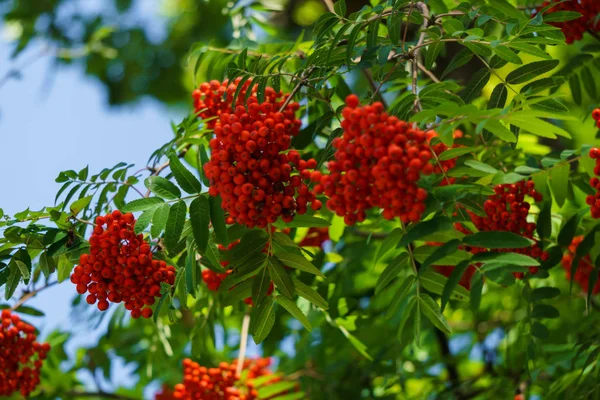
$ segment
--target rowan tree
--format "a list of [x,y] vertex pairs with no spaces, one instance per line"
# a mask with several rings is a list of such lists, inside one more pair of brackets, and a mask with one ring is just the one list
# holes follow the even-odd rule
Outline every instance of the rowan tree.
[[[600,258],[600,94],[596,77],[600,75],[600,2],[592,0],[548,2],[493,0],[412,0],[330,1],[307,2],[300,11],[316,15],[303,33],[280,21],[298,5],[267,1],[202,4],[199,9],[217,11],[215,24],[230,33],[198,33],[184,24],[167,35],[181,64],[169,67],[169,89],[151,82],[137,93],[119,92],[119,86],[104,79],[109,57],[120,61],[134,46],[126,65],[140,53],[159,51],[153,43],[133,41],[132,31],[89,26],[85,48],[56,31],[37,31],[31,24],[46,15],[56,19],[56,9],[39,10],[30,2],[8,5],[4,20],[26,27],[16,46],[15,57],[34,37],[47,35],[52,57],[82,63],[109,87],[112,103],[122,103],[144,94],[185,104],[188,114],[138,169],[128,160],[95,172],[81,165],[58,174],[56,201],[40,210],[0,216],[0,285],[5,295],[0,330],[0,395],[12,397],[141,399],[150,387],[162,387],[155,399],[576,399],[600,396],[599,270]],[[77,318],[107,329],[100,342],[69,358],[63,347],[78,333],[56,331],[38,343],[35,327],[43,313],[27,305],[28,300],[55,285],[73,293],[72,311]],[[134,365],[136,378],[128,387],[90,391],[81,380],[82,370],[109,377],[116,359]],[[247,355],[248,340],[260,345],[261,359]],[[132,2],[119,2],[119,13],[130,8]],[[129,88],[130,72],[120,82]]]

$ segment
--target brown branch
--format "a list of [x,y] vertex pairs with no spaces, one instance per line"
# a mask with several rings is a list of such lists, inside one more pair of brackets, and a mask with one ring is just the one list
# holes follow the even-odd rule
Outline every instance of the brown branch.
[[417,67],[430,78],[433,82],[438,83],[440,83],[441,82],[439,78],[438,78],[421,63],[418,60],[417,63]]
[[300,89],[300,88],[308,82],[306,80],[310,74],[314,71],[315,68],[316,67],[312,66],[303,72],[299,79],[299,81],[282,105],[279,110],[279,112],[283,112],[292,100],[295,95]]
[[30,299],[46,289],[55,285],[59,283],[58,281],[54,281],[56,282],[49,283],[37,289],[30,291],[26,290],[22,297],[11,307],[11,311],[15,311],[26,302]]
[[246,313],[244,316],[242,324],[240,343],[240,348],[237,362],[236,375],[240,376],[242,372],[246,353],[247,344],[249,333],[250,318],[250,314]]
[[426,35],[425,31],[428,27],[429,15],[429,10],[426,4],[422,2],[418,2],[416,6],[422,14],[424,19],[419,38],[415,48],[412,55],[412,93],[416,96],[414,101],[413,108],[415,112],[421,110],[421,105],[417,95],[418,71],[418,65],[420,53],[420,46],[424,43]]

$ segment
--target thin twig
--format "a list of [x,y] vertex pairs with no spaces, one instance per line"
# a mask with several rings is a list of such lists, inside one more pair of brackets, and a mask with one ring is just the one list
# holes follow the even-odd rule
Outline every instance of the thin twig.
[[240,344],[240,349],[237,362],[236,375],[239,376],[241,375],[245,358],[249,331],[250,318],[250,314],[246,313],[244,316],[242,324]]
[[329,12],[334,13],[334,5],[332,1],[330,0],[322,0],[323,3]]
[[58,284],[58,281],[54,281],[54,282],[46,284],[46,285],[39,288],[31,291],[27,291],[11,308],[11,312],[16,310],[30,299],[46,289],[55,285]]
[[315,67],[311,66],[303,72],[299,79],[299,81],[293,89],[282,105],[279,110],[279,112],[283,112],[292,100],[295,95],[306,82],[306,78],[314,71]]
[[421,110],[421,105],[417,95],[418,69],[418,65],[420,53],[420,46],[422,46],[425,40],[426,34],[425,30],[426,30],[428,26],[429,16],[429,10],[426,4],[422,2],[418,2],[416,6],[422,14],[424,19],[419,38],[415,48],[412,55],[413,56],[412,63],[412,92],[415,96],[414,104],[413,105],[413,109],[415,112]]
[[440,83],[441,82],[439,78],[438,78],[421,63],[418,60],[417,63],[417,67],[430,78],[433,82],[438,83]]

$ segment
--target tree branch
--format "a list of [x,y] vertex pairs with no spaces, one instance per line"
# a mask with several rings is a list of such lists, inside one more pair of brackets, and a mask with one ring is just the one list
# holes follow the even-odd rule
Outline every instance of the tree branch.
[[11,311],[16,311],[20,306],[24,305],[27,301],[46,289],[55,285],[58,284],[58,281],[55,281],[51,283],[47,283],[46,285],[34,290],[30,291],[25,291],[25,292],[21,298],[11,307]]
[[412,64],[412,93],[416,96],[414,101],[413,108],[415,112],[421,110],[421,105],[417,94],[418,72],[419,68],[418,67],[420,52],[420,48],[423,44],[425,40],[426,34],[425,30],[426,30],[428,26],[429,16],[429,10],[426,4],[422,2],[417,2],[416,6],[422,14],[424,19],[419,38],[413,53]]
[[247,347],[248,333],[249,335],[250,314],[246,313],[244,316],[242,324],[240,344],[240,349],[237,362],[236,375],[240,376],[242,372]]

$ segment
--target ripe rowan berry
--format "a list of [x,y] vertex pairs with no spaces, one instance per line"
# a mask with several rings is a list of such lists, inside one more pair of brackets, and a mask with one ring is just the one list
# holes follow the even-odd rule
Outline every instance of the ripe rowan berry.
[[142,234],[136,235],[134,231],[135,219],[132,213],[122,214],[118,209],[104,216],[96,217],[96,224],[89,240],[90,246],[90,251],[80,256],[79,265],[75,267],[71,276],[71,282],[77,285],[77,291],[81,294],[89,293],[86,298],[87,304],[97,304],[99,311],[106,311],[109,307],[109,302],[116,303],[124,302],[126,309],[131,311],[132,317],[137,318],[141,316],[149,318],[153,315],[150,307],[155,301],[155,297],[160,297],[161,283],[165,282],[173,286],[175,278],[175,268],[167,265],[164,261],[154,260],[150,245],[145,242]]
[[[212,151],[210,161],[204,165],[204,171],[210,182],[209,195],[221,197],[223,209],[228,213],[228,220],[251,227],[265,228],[280,217],[285,221],[291,221],[296,214],[305,214],[309,205],[318,211],[320,202],[315,202],[315,196],[308,188],[307,182],[315,176],[310,170],[317,168],[317,162],[313,159],[303,161],[295,150],[290,150],[291,138],[299,133],[301,122],[295,115],[300,106],[293,101],[286,105],[288,96],[269,87],[265,88],[265,99],[261,104],[256,94],[256,87],[246,80],[234,105],[233,98],[241,79],[236,79],[233,83],[213,81],[203,84],[193,94],[196,110],[203,119],[216,117],[206,123],[214,132],[216,137],[209,142]],[[245,96],[248,89],[251,93]]]
[[558,2],[558,0],[542,2],[541,9],[553,3],[558,3],[545,13],[552,13],[562,11],[574,11],[583,15],[579,18],[565,22],[550,22],[550,24],[560,28],[565,36],[567,45],[582,39],[584,34],[587,30],[594,32],[600,31],[600,24],[596,18],[600,11],[600,3],[596,0],[583,0]]
[[[591,206],[590,210],[592,218],[596,219],[600,218],[600,180],[598,177],[594,177],[590,179],[590,184],[596,192],[594,195],[588,195],[586,198],[586,203]],[[594,174],[600,177],[600,149],[595,147],[589,150],[589,155],[595,162]],[[600,118],[598,120],[600,123]]]
[[41,344],[36,341],[37,335],[34,327],[20,320],[19,316],[5,308],[0,315],[0,397],[9,396],[18,392],[26,398],[37,386],[40,382],[40,370],[50,348],[48,343]]
[[[244,380],[236,374],[239,361],[235,360],[230,364],[222,361],[217,368],[207,368],[189,359],[183,361],[184,372],[182,383],[175,385],[171,399],[164,396],[171,393],[168,389],[163,388],[162,392],[155,397],[156,400],[176,399],[181,400],[211,399],[228,400],[253,400],[258,398],[258,392],[255,388],[254,380],[261,377],[261,388],[281,381],[281,377],[274,375],[269,369],[271,362],[269,358],[259,358],[254,360],[246,359],[243,364]],[[283,395],[279,392],[275,396],[267,397],[269,399]]]
[[[575,259],[575,255],[577,248],[583,240],[583,236],[575,236],[573,239],[562,259],[562,265],[565,270],[566,278],[570,280],[572,279],[577,282],[583,291],[587,292],[588,290],[590,278],[592,274],[598,274],[594,267],[594,263],[588,253],[580,259],[575,271],[575,275],[573,278],[571,273],[573,260]],[[597,279],[592,291],[594,295],[600,293],[600,280]]]
[[316,227],[310,227],[305,237],[300,241],[299,246],[302,247],[311,247],[309,246],[318,247],[322,247],[323,244],[330,239],[328,231],[329,231],[328,227],[324,227],[320,228]]
[[346,106],[342,112],[343,119],[341,124],[343,135],[334,139],[331,144],[336,150],[334,160],[328,163],[329,174],[320,176],[311,176],[311,180],[318,183],[314,188],[315,194],[324,193],[328,199],[326,205],[332,211],[343,218],[347,226],[365,220],[367,209],[376,208],[382,209],[382,215],[387,219],[399,218],[405,223],[418,221],[425,209],[426,191],[418,187],[417,182],[421,176],[445,171],[455,166],[455,160],[442,161],[433,165],[431,161],[437,153],[444,151],[446,147],[441,143],[433,144],[433,140],[437,135],[434,131],[424,132],[410,124],[386,113],[382,104],[378,102],[360,108],[357,95],[351,95],[346,98]]

